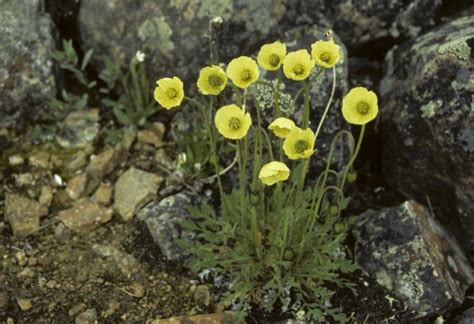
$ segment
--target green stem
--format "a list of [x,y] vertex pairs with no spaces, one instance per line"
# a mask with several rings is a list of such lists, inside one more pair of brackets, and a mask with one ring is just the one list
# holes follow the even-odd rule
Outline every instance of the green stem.
[[319,134],[326,117],[332,102],[334,95],[336,87],[336,73],[335,68],[334,66],[332,70],[333,74],[332,87],[330,96],[326,106],[323,114],[318,125],[317,129],[315,133],[315,139],[317,140]]
[[279,72],[277,75],[276,91],[274,93],[274,102],[275,106],[274,115],[274,119],[280,117],[280,88],[281,78]]
[[[212,159],[216,174],[217,180],[220,196],[223,201],[224,197],[224,192],[220,175],[218,164],[218,158],[216,150],[216,145],[211,126],[209,118],[203,105],[197,101],[188,97],[184,98],[189,101],[197,107],[201,112],[203,116],[205,123],[206,128],[208,132],[211,149]],[[212,100],[211,103],[212,106]]]
[[135,112],[141,111],[143,107],[143,100],[139,83],[139,79],[137,75],[137,71],[136,68],[138,63],[135,58],[133,58],[130,63],[130,69],[132,82],[133,86],[133,90],[134,104]]
[[303,127],[301,128],[305,129],[308,128],[309,124],[310,114],[310,97],[309,99],[310,83],[306,81],[304,83],[304,97],[303,116],[303,121],[302,123]]
[[360,150],[365,131],[366,125],[362,125],[357,144],[354,153],[351,158],[344,171],[339,187],[343,190],[345,183],[347,175],[357,157]]
[[266,129],[264,129],[260,127],[260,131],[263,133],[266,140],[266,141],[270,156],[270,160],[273,161],[274,161],[273,149],[272,148],[271,141],[269,136],[265,130]]
[[255,154],[254,163],[254,167],[252,183],[252,192],[256,191],[258,174],[260,170],[261,166],[262,148],[262,141],[260,129],[261,129],[261,117],[260,106],[256,100],[254,100],[255,102],[256,108],[257,122],[257,126],[258,128],[255,133],[255,141],[254,150]]
[[[316,218],[317,213],[312,213],[311,222],[310,220],[309,226],[306,227],[303,233],[300,245],[300,249],[299,250],[300,252],[296,262],[297,263],[300,261],[303,254],[305,250],[305,244],[308,236],[313,230],[317,217]],[[321,199],[325,195],[327,191],[332,190],[336,191],[338,194],[343,195],[342,191],[337,187],[335,186],[328,186],[324,188],[324,189],[320,194]],[[317,210],[319,210],[320,204],[322,200],[323,199],[319,200],[318,199],[318,203]]]
[[238,162],[239,176],[239,188],[240,186],[239,192],[241,204],[241,214],[242,230],[244,230],[245,226],[244,210],[245,204],[244,196],[245,191],[244,176],[244,169],[242,153],[241,140],[237,140],[236,151],[237,158]]

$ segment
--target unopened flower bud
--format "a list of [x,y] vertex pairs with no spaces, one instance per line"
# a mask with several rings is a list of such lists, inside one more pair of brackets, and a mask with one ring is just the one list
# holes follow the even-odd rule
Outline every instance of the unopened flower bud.
[[357,177],[357,173],[354,171],[352,172],[347,173],[347,181],[350,183],[354,183],[352,182],[356,181]]
[[252,193],[250,196],[250,202],[252,206],[257,206],[260,202],[260,195],[257,193]]
[[335,233],[339,234],[339,233],[343,232],[344,228],[344,225],[340,223],[335,223],[333,227]]
[[330,205],[329,211],[329,215],[333,217],[338,215],[339,208],[337,207],[339,206],[333,205],[331,207]]
[[286,261],[291,261],[293,259],[294,255],[294,253],[292,249],[291,248],[287,248],[287,250],[286,248],[283,255],[283,259]]

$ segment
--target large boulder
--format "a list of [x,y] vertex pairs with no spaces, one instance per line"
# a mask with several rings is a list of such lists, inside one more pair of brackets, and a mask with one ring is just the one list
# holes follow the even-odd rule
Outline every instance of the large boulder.
[[49,55],[54,46],[52,35],[52,23],[49,15],[42,12],[40,5],[43,1],[35,0],[25,1],[7,0],[0,2],[0,20],[1,24],[0,43],[0,126],[9,126],[14,123],[32,121],[39,119],[48,107],[48,101],[55,97],[55,82],[52,70],[53,65]]
[[146,61],[151,77],[155,78],[177,74],[184,79],[195,78],[199,71],[199,67],[207,64],[209,57],[209,36],[210,20],[218,16],[224,20],[223,26],[217,23],[214,35],[220,49],[221,59],[227,59],[250,51],[269,35],[273,33],[281,20],[284,12],[283,0],[276,1],[268,0],[261,1],[241,0],[212,0],[158,1],[108,0],[102,1],[82,0],[79,15],[79,27],[85,48],[93,48],[97,58],[105,54],[115,61],[126,63],[139,49],[147,54]]
[[325,12],[333,28],[342,38],[345,43],[350,47],[356,47],[361,48],[367,44],[377,47],[383,47],[383,44],[390,39],[407,38],[411,39],[415,38],[422,32],[435,25],[434,19],[442,4],[442,0],[416,0],[410,1],[388,0],[360,0],[356,1],[348,0],[335,0],[326,4]]
[[421,36],[414,42],[397,46],[386,55],[386,72],[380,86],[381,102],[381,118],[380,129],[383,135],[384,147],[383,160],[384,172],[389,183],[405,194],[423,202],[431,201],[436,216],[456,234],[461,244],[470,251],[474,251],[474,107],[473,99],[474,91],[473,57],[474,33],[474,16],[465,16]]
[[354,232],[356,239],[356,260],[364,270],[406,304],[408,308],[416,313],[416,317],[420,317],[436,315],[452,309],[462,303],[465,297],[465,292],[474,281],[473,272],[464,255],[455,241],[433,217],[429,211],[421,205],[413,201],[408,201],[399,206],[385,209],[378,211],[370,210],[359,216]]

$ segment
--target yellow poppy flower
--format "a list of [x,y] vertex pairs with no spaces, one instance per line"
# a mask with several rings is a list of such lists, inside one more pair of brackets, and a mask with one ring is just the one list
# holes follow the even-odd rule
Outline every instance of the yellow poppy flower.
[[160,105],[166,109],[170,109],[180,105],[184,97],[184,86],[182,81],[176,77],[171,78],[164,78],[160,79],[156,82],[157,86],[154,91],[154,98]]
[[324,68],[330,68],[337,64],[340,58],[340,46],[334,43],[332,40],[326,41],[319,40],[312,44],[312,56],[316,63],[318,65]]
[[278,42],[275,42],[270,44],[266,44],[262,46],[258,54],[257,59],[258,64],[263,68],[270,71],[274,71],[279,69],[286,55],[286,44]]
[[286,138],[283,144],[283,149],[288,158],[292,160],[308,158],[313,154],[314,150],[315,138],[314,134],[310,128],[304,129],[305,130],[295,127]]
[[223,69],[215,65],[211,65],[213,66],[208,66],[201,69],[197,83],[198,88],[201,93],[205,95],[218,95],[225,87],[227,83],[227,77]]
[[362,125],[366,124],[371,121],[377,116],[378,112],[378,102],[377,95],[372,91],[370,91],[363,87],[357,87],[352,89],[343,99],[342,106],[342,113],[344,118],[348,123],[358,125]]
[[272,161],[264,165],[261,170],[259,174],[259,179],[266,185],[270,186],[278,182],[288,180],[290,173],[290,169],[284,163],[276,161]]
[[273,131],[273,132],[277,137],[282,138],[286,138],[293,128],[297,127],[296,126],[294,122],[287,118],[281,117],[276,119],[270,124],[268,128]]
[[314,67],[315,61],[311,59],[310,55],[307,50],[303,49],[296,51],[288,53],[288,54],[283,61],[283,69],[285,76],[289,79],[300,81],[307,78]]
[[237,87],[244,89],[248,87],[259,79],[259,71],[257,63],[249,57],[245,56],[240,56],[240,57],[233,59],[229,64],[226,71],[227,75],[233,82]]
[[216,113],[215,118],[215,124],[220,134],[229,139],[240,139],[246,136],[247,132],[251,125],[251,117],[249,113],[245,113],[241,108],[234,104],[221,107]]

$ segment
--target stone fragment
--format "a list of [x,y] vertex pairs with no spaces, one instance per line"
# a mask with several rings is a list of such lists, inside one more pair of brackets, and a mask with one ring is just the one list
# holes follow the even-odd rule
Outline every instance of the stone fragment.
[[22,311],[27,311],[31,309],[33,305],[32,304],[31,300],[24,298],[17,298],[16,300]]
[[92,157],[90,162],[86,169],[87,173],[88,173],[94,178],[102,178],[112,172],[117,165],[116,153],[115,149],[111,147],[106,147],[101,153],[97,155]]
[[94,308],[90,308],[83,312],[81,314],[76,317],[75,322],[77,324],[96,324],[98,323],[97,318],[97,313],[95,309]]
[[385,57],[386,72],[380,84],[380,128],[383,138],[383,166],[387,181],[401,192],[419,201],[425,202],[429,197],[437,216],[444,226],[456,235],[458,242],[469,252],[474,252],[474,99],[474,55],[473,43],[474,35],[474,14],[450,22],[430,32],[418,37],[415,41],[394,47]]
[[51,157],[49,153],[41,151],[34,153],[28,157],[28,161],[30,165],[37,168],[48,169],[50,166],[50,157]]
[[133,296],[137,298],[142,298],[145,294],[146,291],[144,286],[138,283],[134,283],[128,287],[127,288],[126,290]]
[[68,311],[68,315],[72,317],[73,316],[74,316],[83,310],[88,306],[83,303],[79,303]]
[[144,143],[146,144],[150,144],[157,148],[162,147],[164,144],[162,140],[159,136],[155,135],[157,134],[151,130],[139,130],[137,133],[137,138],[138,142]]
[[24,237],[39,229],[40,223],[40,218],[48,213],[48,208],[35,201],[16,194],[6,194],[5,207],[5,218],[9,223],[15,236]]
[[84,150],[80,150],[65,160],[64,165],[65,169],[69,171],[70,172],[74,172],[81,169],[87,165],[87,159],[88,155]]
[[8,291],[0,291],[0,309],[3,309],[8,304],[9,300],[9,296],[7,292]]
[[359,216],[354,232],[356,239],[356,259],[363,269],[371,275],[381,285],[388,289],[420,317],[441,314],[454,308],[463,302],[466,290],[474,281],[473,271],[456,242],[440,225],[424,207],[413,201],[408,201],[397,207],[387,208],[380,211],[370,210]]
[[207,314],[186,316],[174,317],[167,319],[161,319],[152,321],[151,324],[212,324],[223,324],[240,323],[242,324],[246,322],[242,321],[236,321],[236,315],[231,312],[220,312],[222,313]]
[[64,224],[66,226],[74,231],[86,233],[91,231],[98,225],[108,222],[112,218],[113,210],[109,208],[105,208],[97,203],[84,199],[76,202],[71,209],[64,210],[59,213],[58,217]]
[[86,189],[87,183],[88,178],[87,173],[82,173],[82,174],[75,176],[71,179],[70,179],[66,188],[66,192],[71,199],[74,200],[78,200],[84,193]]
[[34,278],[36,274],[35,273],[31,268],[27,267],[25,268],[17,274],[17,278]]
[[82,148],[94,142],[99,132],[99,109],[87,109],[80,111],[75,111],[68,114],[63,123],[63,126],[56,136],[56,139],[60,146],[64,148]]
[[137,210],[156,196],[159,186],[163,180],[162,177],[154,174],[133,168],[131,168],[121,175],[115,185],[114,192],[114,210],[126,221],[131,220]]
[[113,187],[110,185],[102,183],[96,191],[91,199],[96,202],[104,205],[108,205],[110,202],[112,197],[113,191]]
[[38,200],[41,205],[49,208],[53,199],[53,193],[51,187],[47,186],[42,186],[39,198]]
[[211,295],[209,289],[209,287],[205,285],[199,285],[194,292],[193,298],[195,302],[199,307],[204,308],[209,307],[211,303]]
[[[176,245],[176,240],[184,236],[177,224],[181,221],[190,218],[188,208],[197,202],[195,197],[185,193],[180,193],[175,195],[167,197],[159,201],[154,201],[145,206],[138,214],[138,218],[142,221],[144,221],[153,240],[158,246],[163,254],[170,260],[184,259],[185,253]],[[184,237],[190,236],[185,233]]]
[[54,230],[54,234],[59,243],[64,243],[70,239],[71,235],[71,230],[66,227],[63,223],[59,223],[55,228]]
[[22,165],[24,162],[24,158],[22,156],[18,155],[12,155],[8,157],[9,165],[14,166]]
[[19,188],[30,186],[35,184],[35,180],[32,174],[30,173],[23,173],[21,174],[14,174],[13,176],[15,180],[15,186]]
[[51,114],[49,107],[49,102],[55,95],[56,91],[51,52],[56,46],[52,35],[54,26],[48,14],[41,10],[41,1],[37,0],[24,1],[6,0],[0,2],[0,20],[1,24],[0,45],[0,127],[13,126],[19,127],[28,123],[35,122]]
[[166,125],[161,122],[156,122],[152,124],[151,129],[157,137],[161,140],[163,140],[166,130]]

